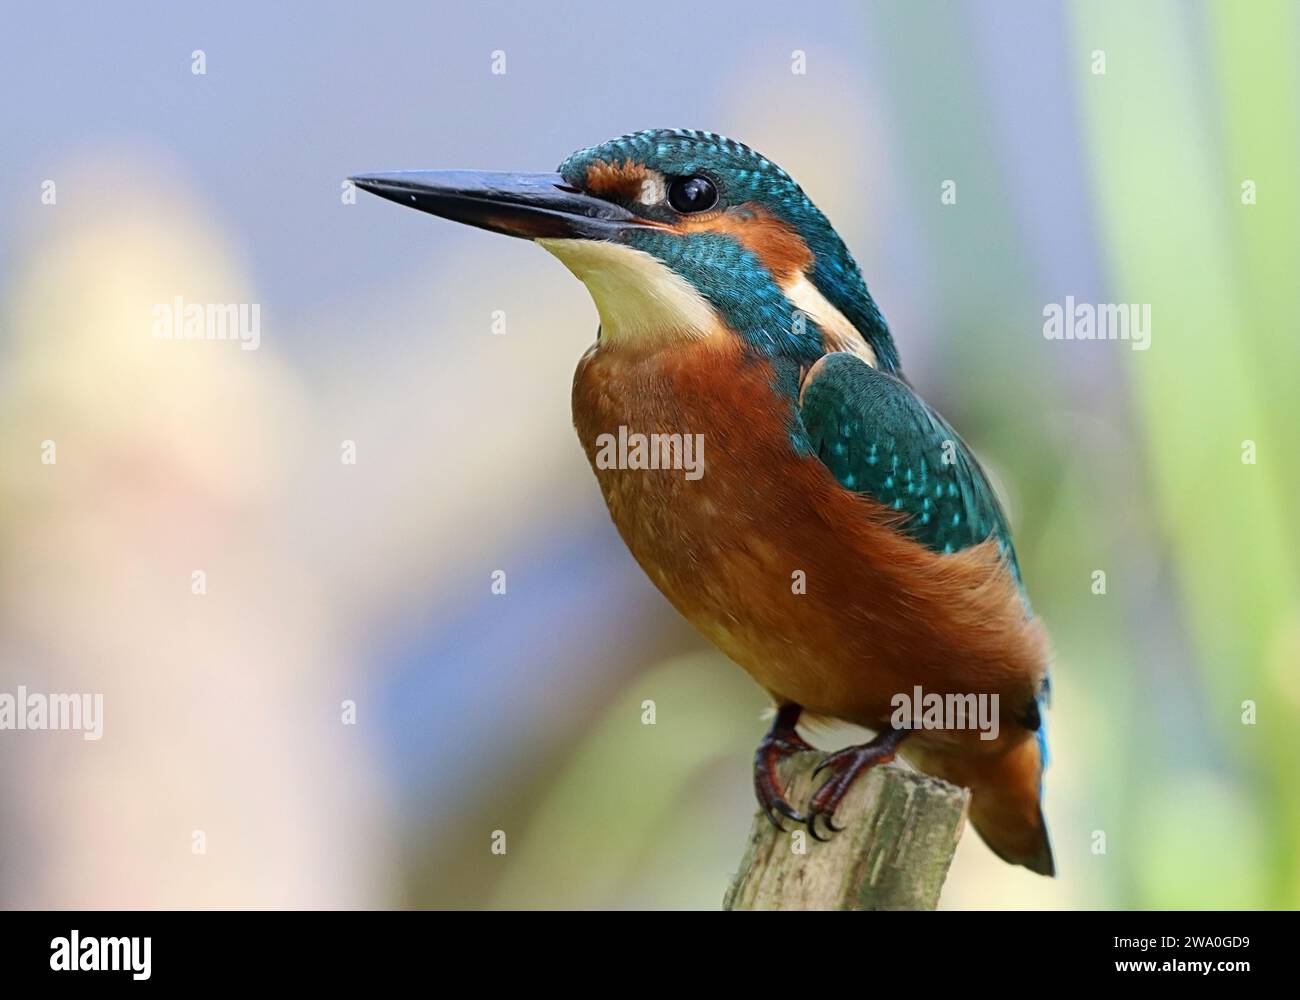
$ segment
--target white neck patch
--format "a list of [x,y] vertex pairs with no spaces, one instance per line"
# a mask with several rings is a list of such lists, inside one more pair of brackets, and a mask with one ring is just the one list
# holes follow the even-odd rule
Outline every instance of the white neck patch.
[[649,253],[620,244],[584,239],[541,238],[536,243],[558,258],[589,289],[600,318],[602,343],[637,343],[648,346],[684,339],[695,340],[722,334],[722,325],[711,305],[691,284]]
[[804,312],[817,326],[822,333],[826,349],[831,352],[847,352],[857,355],[873,368],[879,367],[876,355],[859,331],[852,324],[820,291],[805,275],[801,274],[782,289],[787,299],[798,309]]

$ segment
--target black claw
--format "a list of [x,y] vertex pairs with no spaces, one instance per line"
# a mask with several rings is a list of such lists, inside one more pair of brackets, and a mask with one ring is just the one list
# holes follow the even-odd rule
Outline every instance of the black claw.
[[779,820],[766,803],[760,803],[769,822],[780,832],[785,833],[786,829]]
[[776,805],[779,811],[785,816],[797,823],[803,823],[806,819],[804,815],[799,812],[787,802],[782,799],[778,799]]
[[806,817],[789,804],[778,792],[762,787],[758,796],[760,804],[769,821],[781,832],[787,832],[777,813],[797,823],[802,823],[806,822]]

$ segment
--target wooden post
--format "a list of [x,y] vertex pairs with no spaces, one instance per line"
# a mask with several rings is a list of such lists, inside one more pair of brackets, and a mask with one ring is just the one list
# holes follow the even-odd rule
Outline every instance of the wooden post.
[[[740,868],[724,900],[724,909],[749,910],[785,909],[870,910],[934,909],[965,823],[969,792],[942,781],[893,764],[875,767],[855,783],[835,814],[836,824],[844,829],[825,843],[814,840],[804,827],[785,819],[786,833],[780,832],[758,811]],[[799,808],[808,801],[815,783],[811,774],[823,755],[809,752],[794,755],[783,768],[790,801]]]

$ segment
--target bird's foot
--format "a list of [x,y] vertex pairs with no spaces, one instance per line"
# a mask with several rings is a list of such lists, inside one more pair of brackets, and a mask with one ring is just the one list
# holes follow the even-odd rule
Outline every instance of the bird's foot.
[[784,705],[779,708],[776,719],[768,733],[759,744],[754,757],[754,779],[757,798],[767,817],[778,830],[785,831],[779,816],[784,816],[799,824],[808,820],[792,806],[786,798],[779,779],[778,766],[781,761],[792,754],[815,749],[797,733],[795,727],[801,710],[798,705]]
[[805,821],[812,836],[820,841],[828,839],[819,833],[817,823],[820,818],[830,833],[841,832],[833,822],[834,812],[856,779],[872,767],[893,760],[898,745],[911,730],[887,729],[866,744],[850,746],[827,756],[814,771],[814,777],[825,769],[830,771],[829,779],[813,794]]

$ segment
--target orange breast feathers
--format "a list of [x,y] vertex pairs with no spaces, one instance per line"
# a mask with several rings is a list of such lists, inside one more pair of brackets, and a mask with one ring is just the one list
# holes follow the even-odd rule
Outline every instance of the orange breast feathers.
[[[997,694],[1008,738],[1025,735],[1019,723],[1033,699],[1049,657],[1041,625],[1026,619],[1016,586],[991,542],[954,554],[936,554],[898,531],[898,515],[872,500],[843,489],[816,457],[798,453],[791,441],[793,403],[774,392],[771,365],[745,356],[738,340],[718,337],[651,351],[603,350],[598,342],[583,358],[574,377],[573,412],[577,431],[617,528],[639,564],[675,607],[780,702],[795,702],[809,711],[878,729],[888,720],[895,695],[921,687],[934,694]],[[973,733],[917,733],[916,741],[962,741]]]

